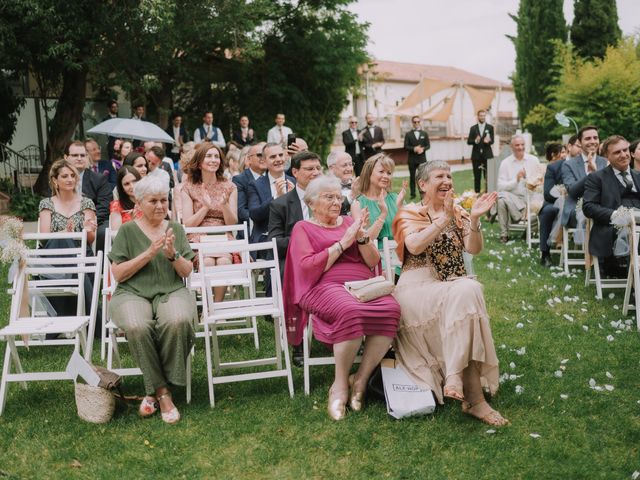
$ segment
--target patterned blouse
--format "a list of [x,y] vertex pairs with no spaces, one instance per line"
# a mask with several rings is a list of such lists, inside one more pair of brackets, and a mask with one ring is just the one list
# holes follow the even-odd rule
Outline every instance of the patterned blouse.
[[403,266],[403,271],[420,268],[431,267],[439,280],[446,281],[456,277],[466,276],[466,272],[463,255],[464,247],[463,238],[470,234],[470,220],[466,217],[462,217],[462,229],[457,228],[454,218],[443,230],[437,238],[426,247],[425,251],[415,256],[406,250]]
[[[187,180],[183,183],[182,190],[187,193],[193,202],[193,212],[197,212],[204,204],[203,199],[205,189],[212,200],[215,207],[208,212],[199,226],[203,227],[208,226],[221,226],[225,225],[222,203],[224,197],[229,195],[231,191],[237,189],[236,185],[231,181],[227,179],[219,180],[212,184],[206,184],[202,183],[194,184]],[[194,234],[190,234],[188,238],[192,241],[198,241],[193,239]]]
[[[57,232],[71,231],[76,232],[82,232],[84,225],[84,210],[91,210],[96,211],[93,201],[85,197],[81,198],[80,210],[68,217],[56,211],[54,203],[51,197],[48,197],[41,200],[39,207],[39,213],[43,210],[47,210],[51,211],[51,221],[50,230],[52,233]],[[71,225],[71,229],[67,227]]]

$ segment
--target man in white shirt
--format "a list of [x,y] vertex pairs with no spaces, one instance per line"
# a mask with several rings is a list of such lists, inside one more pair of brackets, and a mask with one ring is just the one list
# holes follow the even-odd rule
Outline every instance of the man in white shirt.
[[352,186],[354,169],[351,156],[345,152],[334,151],[329,154],[327,158],[327,166],[331,174],[340,180],[342,188],[342,194],[350,204],[353,200],[352,195]]
[[213,125],[214,118],[212,111],[206,111],[203,116],[203,124],[194,131],[193,142],[197,144],[207,141],[216,145],[223,149],[227,146],[222,132],[218,127]]
[[510,222],[518,222],[524,218],[526,206],[526,184],[539,180],[540,174],[540,163],[537,157],[525,153],[525,141],[523,136],[515,135],[511,141],[512,154],[504,159],[500,165],[498,177],[498,187],[499,197],[497,203],[497,215],[500,226],[500,241],[504,243],[508,242],[508,226]]
[[342,132],[342,139],[345,146],[345,152],[350,155],[355,171],[355,175],[359,177],[363,164],[363,160],[360,142],[358,138],[359,134],[357,126],[359,122],[355,116],[351,116],[348,120],[350,127]]
[[285,126],[285,115],[282,113],[278,113],[275,118],[275,123],[276,125],[269,130],[267,136],[267,143],[277,143],[281,145],[283,149],[286,149],[287,143],[288,135],[294,133],[289,127]]
[[186,130],[183,125],[183,119],[181,114],[174,113],[171,118],[171,124],[165,131],[170,137],[174,139],[174,144],[166,143],[165,148],[166,154],[170,157],[173,162],[175,167],[179,161],[181,148],[188,140],[188,136]]
[[593,225],[589,238],[589,253],[599,259],[604,275],[619,278],[626,278],[628,260],[624,257],[614,257],[613,247],[616,237],[615,227],[611,224],[612,214],[621,206],[640,210],[640,174],[631,168],[631,156],[629,150],[629,143],[623,136],[615,135],[604,140],[602,147],[602,152],[610,163],[607,167],[587,175],[584,188],[583,211],[586,217],[593,219]]

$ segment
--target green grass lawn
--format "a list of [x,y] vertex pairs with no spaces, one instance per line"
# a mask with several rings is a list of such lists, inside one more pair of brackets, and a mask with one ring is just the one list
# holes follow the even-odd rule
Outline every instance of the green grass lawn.
[[[529,251],[522,239],[505,246],[498,242],[496,225],[485,224],[486,249],[475,260],[476,273],[483,284],[502,373],[508,377],[491,403],[513,422],[509,427],[494,429],[461,413],[457,404],[449,403],[429,416],[396,421],[388,416],[382,403],[370,403],[361,414],[350,413],[343,422],[332,422],[325,413],[327,392],[332,376],[332,367],[312,368],[312,393],[306,398],[302,391],[302,370],[294,368],[295,398],[289,398],[284,378],[216,386],[216,408],[209,408],[203,348],[197,350],[193,376],[193,402],[186,406],[183,391],[175,392],[184,419],[176,426],[165,426],[158,417],[144,420],[122,406],[111,423],[100,426],[84,423],[76,415],[71,382],[33,382],[25,392],[16,384],[10,385],[6,410],[0,420],[0,478],[398,478],[487,479],[540,478],[631,478],[634,471],[640,471],[640,340],[633,324],[629,332],[612,326],[611,322],[628,319],[621,314],[622,294],[597,302],[594,287],[585,288],[582,268],[567,278],[538,266],[538,251]],[[31,349],[24,358],[24,365],[64,364],[64,355]],[[253,350],[247,337],[224,339],[223,346],[233,356]],[[454,174],[458,193],[471,186],[471,171]],[[141,380],[128,377],[125,390],[130,393],[142,393]],[[9,297],[0,295],[1,325],[7,322]],[[598,391],[589,387],[590,379],[614,389]],[[272,344],[266,338],[267,324],[262,325],[265,349]]]

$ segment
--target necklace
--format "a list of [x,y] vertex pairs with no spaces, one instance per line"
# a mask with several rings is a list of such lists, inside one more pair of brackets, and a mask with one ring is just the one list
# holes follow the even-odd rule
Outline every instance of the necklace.
[[310,222],[325,228],[334,228],[338,226],[338,225],[337,221],[335,224],[331,224],[323,222],[320,221],[315,218],[313,218],[309,220]]

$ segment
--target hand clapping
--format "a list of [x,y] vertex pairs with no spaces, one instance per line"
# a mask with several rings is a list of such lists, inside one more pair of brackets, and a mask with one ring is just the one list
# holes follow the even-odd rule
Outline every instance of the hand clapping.
[[163,252],[165,256],[169,259],[173,259],[175,255],[176,251],[174,246],[175,238],[172,228],[169,228],[161,239],[164,239],[163,248]]
[[364,208],[361,215],[359,219],[355,220],[353,224],[348,228],[340,241],[341,246],[345,250],[351,246],[355,240],[358,233],[361,230],[365,217],[368,221],[368,212],[366,208]]
[[497,200],[498,195],[497,192],[489,192],[491,193],[486,193],[480,196],[474,203],[470,213],[470,216],[475,219],[479,218],[490,210]]

